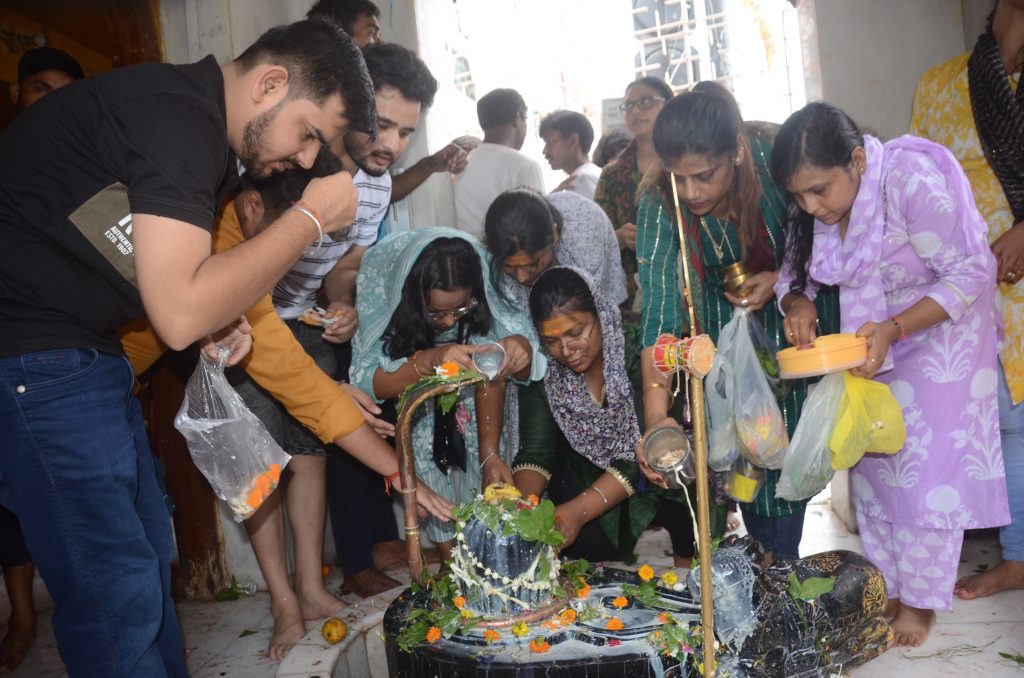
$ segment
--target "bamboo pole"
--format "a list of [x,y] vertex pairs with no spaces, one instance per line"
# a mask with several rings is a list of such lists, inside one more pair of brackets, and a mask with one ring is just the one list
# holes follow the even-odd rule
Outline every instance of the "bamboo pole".
[[[714,678],[715,668],[711,549],[707,435],[703,377],[691,375],[691,403],[695,448],[697,504],[697,543],[700,562],[701,614],[703,638],[704,676]],[[696,319],[693,301],[686,237],[674,173],[666,169],[671,186],[680,246],[680,251],[684,276],[683,301],[688,310],[692,335]]]
[[414,581],[424,585],[423,573],[424,567],[420,540],[418,506],[416,499],[417,481],[411,437],[412,414],[424,403],[440,395],[468,386],[473,386],[485,380],[483,375],[459,381],[441,383],[419,389],[408,398],[404,407],[398,414],[396,426],[396,447],[399,458],[399,469],[402,488],[407,556],[410,573]]

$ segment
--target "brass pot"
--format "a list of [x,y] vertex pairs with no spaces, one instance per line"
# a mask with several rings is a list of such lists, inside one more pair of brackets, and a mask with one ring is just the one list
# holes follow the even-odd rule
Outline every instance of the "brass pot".
[[740,291],[744,284],[753,274],[748,271],[742,262],[737,262],[722,269],[723,284],[727,292],[735,296],[743,298],[749,295]]

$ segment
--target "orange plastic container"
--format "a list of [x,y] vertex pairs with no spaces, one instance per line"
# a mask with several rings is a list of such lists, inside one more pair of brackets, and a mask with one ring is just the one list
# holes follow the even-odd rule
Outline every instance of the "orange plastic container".
[[858,367],[867,361],[867,339],[850,334],[833,334],[819,337],[809,346],[788,348],[778,352],[776,356],[779,365],[781,378],[793,379],[824,375]]

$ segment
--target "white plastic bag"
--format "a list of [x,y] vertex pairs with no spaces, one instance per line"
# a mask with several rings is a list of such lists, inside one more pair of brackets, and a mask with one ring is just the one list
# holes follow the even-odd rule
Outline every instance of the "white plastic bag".
[[818,383],[811,386],[805,402],[776,487],[776,497],[792,501],[810,498],[822,490],[833,477],[832,456],[829,446],[829,441],[845,391],[844,372],[826,375]]
[[736,431],[739,442],[740,453],[756,466],[769,469],[781,469],[789,442],[784,419],[752,340],[752,325],[759,323],[752,314],[743,308],[736,308],[733,319],[722,329],[722,335],[734,324],[738,325],[728,335],[731,341],[730,360],[734,369],[734,396],[733,403]]
[[712,368],[705,379],[705,398],[707,409],[709,446],[708,457],[708,465],[712,470],[720,472],[728,470],[739,454],[739,443],[736,433],[733,402],[735,381],[733,368],[726,351],[722,347],[726,344],[724,329],[719,338],[719,347],[715,356]]
[[217,496],[227,503],[236,521],[240,522],[250,517],[275,489],[285,466],[291,458],[273,439],[263,423],[249,410],[240,396],[229,384],[224,373],[224,363],[228,354],[226,349],[221,351],[220,362],[214,363],[202,356],[186,387],[184,400],[174,421],[175,428],[185,437],[194,463],[207,479]]

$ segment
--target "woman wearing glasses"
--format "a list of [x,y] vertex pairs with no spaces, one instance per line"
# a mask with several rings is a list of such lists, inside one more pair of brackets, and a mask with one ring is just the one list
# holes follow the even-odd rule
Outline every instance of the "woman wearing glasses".
[[[442,496],[456,503],[466,502],[492,481],[512,481],[506,461],[515,447],[515,426],[501,426],[506,417],[515,422],[516,412],[505,407],[508,376],[524,382],[542,377],[547,361],[535,357],[526,336],[530,330],[527,316],[500,297],[484,276],[485,251],[470,235],[448,228],[427,228],[386,237],[366,253],[357,281],[357,309],[362,320],[354,340],[351,382],[380,401],[397,398],[407,386],[435,373],[436,368],[449,361],[471,370],[474,344],[498,341],[507,355],[497,378],[475,389],[463,389],[456,405],[447,413],[426,405],[418,410],[411,425],[417,476]],[[444,560],[450,556],[455,527],[429,516],[424,523],[427,536],[439,544]]]
[[606,213],[613,224],[622,254],[622,262],[629,286],[629,299],[624,308],[631,307],[636,288],[633,276],[637,272],[636,243],[637,237],[636,194],[643,175],[657,159],[652,140],[653,124],[663,105],[674,95],[671,89],[663,80],[653,77],[643,77],[627,86],[624,100],[620,108],[624,115],[627,128],[634,138],[619,155],[604,168],[595,189],[594,199]]
[[632,553],[637,539],[659,511],[661,492],[634,493],[640,474],[634,449],[640,436],[631,383],[626,373],[620,313],[615,303],[598,289],[583,270],[570,267],[554,267],[541,274],[529,293],[529,310],[549,366],[543,382],[528,385],[520,394],[520,449],[513,463],[514,482],[524,495],[547,493],[555,504],[558,527],[566,537],[562,555],[598,561],[622,559]]
[[[653,129],[653,143],[662,162],[646,176],[638,210],[640,278],[644,293],[641,327],[643,346],[652,347],[660,333],[707,332],[717,344],[720,329],[731,319],[735,306],[754,311],[776,345],[785,346],[782,319],[773,296],[785,245],[782,233],[789,198],[784,189],[773,182],[767,169],[774,129],[764,124],[744,124],[734,97],[717,83],[701,82],[695,90],[678,96],[664,107]],[[797,559],[806,502],[790,502],[774,497],[779,471],[769,471],[753,503],[740,504],[748,532],[778,559]],[[668,418],[669,397],[667,380],[644,364],[644,410],[647,427],[674,421]],[[680,249],[670,177],[674,177],[681,208],[697,319],[686,319],[677,274]],[[816,299],[821,335],[838,331],[837,299],[833,288],[826,288]],[[806,383],[792,380],[788,393],[779,404],[791,436],[806,394]],[[724,290],[723,269],[740,261],[751,275],[736,296]],[[641,466],[652,482],[663,482],[641,459]]]

